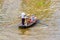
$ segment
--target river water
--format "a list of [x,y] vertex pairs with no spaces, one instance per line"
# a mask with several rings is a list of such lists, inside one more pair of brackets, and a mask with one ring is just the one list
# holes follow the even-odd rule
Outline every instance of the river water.
[[[35,26],[27,29],[20,29],[18,28],[18,25],[20,21],[20,19],[17,18],[18,15],[20,14],[17,14],[17,13],[20,13],[18,11],[21,11],[20,7],[17,6],[20,5],[20,3],[19,4],[20,0],[12,0],[12,1],[11,0],[5,0],[4,4],[3,4],[3,12],[2,13],[7,13],[8,16],[10,17],[5,16],[7,18],[8,18],[7,21],[9,20],[10,21],[13,19],[14,22],[11,23],[9,22],[3,24],[0,22],[1,26],[0,26],[0,40],[60,40],[60,1],[59,0],[52,0],[53,4],[51,4],[51,9],[53,9],[55,11],[53,12],[52,17],[48,18],[45,19],[45,16],[43,17],[44,19],[39,18],[41,19],[40,22],[36,24]],[[7,11],[4,11],[5,8],[7,9]],[[17,18],[18,20],[17,21],[15,20]],[[11,13],[15,13],[15,15]],[[14,4],[14,1],[16,4]],[[7,5],[9,5],[8,7]],[[17,5],[16,7],[15,5]],[[18,10],[17,8],[19,8]],[[12,14],[11,16],[10,14]],[[13,10],[15,10],[13,11]],[[15,11],[17,11],[15,12]],[[12,5],[13,4],[13,5]],[[13,8],[13,9],[12,8]],[[17,15],[17,16],[16,15]],[[12,16],[12,17],[11,17]],[[47,20],[46,20],[47,19]],[[9,24],[10,23],[10,24]]]

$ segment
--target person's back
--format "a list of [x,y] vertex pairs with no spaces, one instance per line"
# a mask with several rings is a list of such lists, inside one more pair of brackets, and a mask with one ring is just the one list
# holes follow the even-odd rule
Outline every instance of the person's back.
[[26,13],[25,15],[25,13],[21,13],[21,18],[25,18]]
[[31,21],[34,21],[34,16],[32,16],[31,19]]
[[33,14],[30,19],[31,19],[31,23],[32,22],[35,20],[35,16]]
[[33,13],[30,19],[32,20],[29,22],[34,22],[38,19],[37,18]]

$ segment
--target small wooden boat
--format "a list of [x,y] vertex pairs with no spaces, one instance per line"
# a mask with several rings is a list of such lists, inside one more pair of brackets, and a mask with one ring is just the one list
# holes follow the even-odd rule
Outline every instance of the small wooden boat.
[[19,28],[28,28],[34,26],[37,22],[37,20],[35,20],[35,21],[27,25],[24,25],[20,24]]

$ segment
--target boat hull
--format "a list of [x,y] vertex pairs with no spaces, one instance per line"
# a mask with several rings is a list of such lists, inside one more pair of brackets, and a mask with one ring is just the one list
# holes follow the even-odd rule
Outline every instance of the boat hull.
[[20,25],[19,28],[27,28],[32,27],[37,23],[37,19],[35,22],[31,23],[28,25]]

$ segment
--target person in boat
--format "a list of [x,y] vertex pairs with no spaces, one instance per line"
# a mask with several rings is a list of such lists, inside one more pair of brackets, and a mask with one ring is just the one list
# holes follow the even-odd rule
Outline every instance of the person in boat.
[[30,22],[30,14],[27,14],[26,19],[26,24],[27,26]]
[[35,22],[37,19],[37,17],[33,14],[32,13],[30,20],[30,22]]
[[25,12],[21,13],[22,25],[25,25],[25,18],[26,14],[24,13]]
[[26,18],[26,23],[27,25],[36,21],[37,20],[37,16],[36,18],[34,14],[31,15],[31,17],[29,13]]

